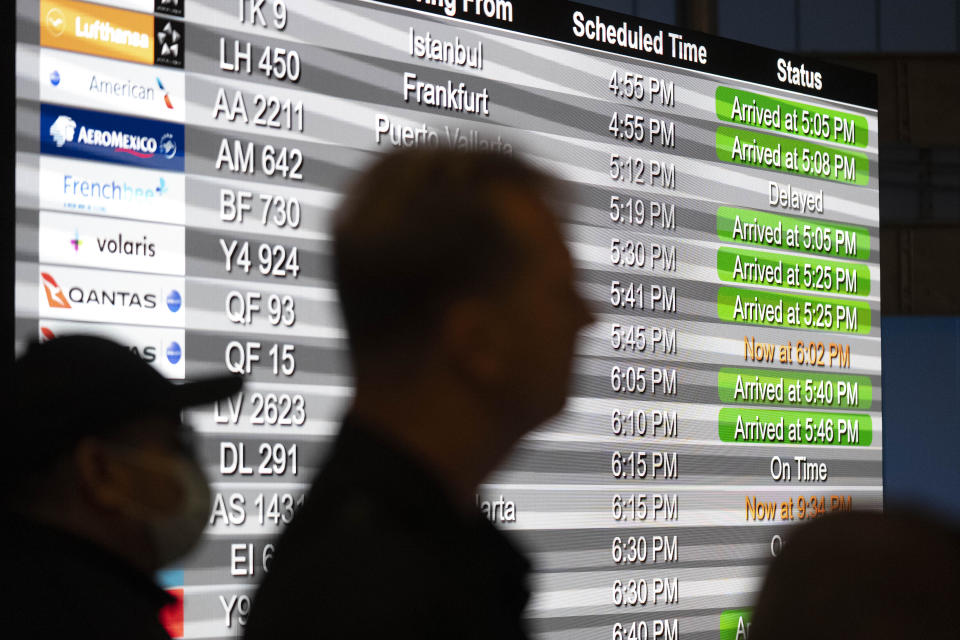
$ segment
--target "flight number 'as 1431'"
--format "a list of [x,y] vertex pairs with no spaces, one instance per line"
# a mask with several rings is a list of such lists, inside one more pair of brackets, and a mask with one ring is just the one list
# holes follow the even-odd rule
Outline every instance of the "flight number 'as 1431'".
[[[298,251],[296,246],[290,247],[261,243],[256,250],[257,269],[261,275],[285,279],[288,275],[295,279],[298,278],[300,269],[298,257]],[[233,272],[234,267],[246,273],[250,273],[253,263],[249,241],[232,240],[229,244],[222,237],[219,242],[225,258],[225,270],[229,273]]]
[[[284,147],[277,148],[271,144],[257,145],[251,141],[245,142],[234,139],[222,138],[214,167],[219,171],[225,166],[229,172],[250,175],[256,174],[258,165],[261,173],[268,177],[277,176],[284,179],[303,181],[303,154],[299,149]],[[259,165],[255,161],[259,157]]]
[[234,91],[232,96],[228,96],[225,89],[219,88],[212,114],[213,119],[217,120],[222,117],[231,122],[239,121],[246,124],[274,129],[286,129],[292,131],[303,132],[304,113],[303,104],[300,100],[281,99],[275,96],[254,95],[250,104],[241,90]]
[[253,501],[254,512],[248,514],[248,502],[246,496],[241,493],[232,493],[228,495],[217,493],[213,498],[213,505],[208,523],[212,527],[221,526],[226,527],[241,526],[247,522],[248,518],[255,517],[255,522],[259,525],[272,524],[276,526],[288,524],[292,521],[296,511],[304,504],[304,494],[281,493],[267,494],[260,493],[256,495]]

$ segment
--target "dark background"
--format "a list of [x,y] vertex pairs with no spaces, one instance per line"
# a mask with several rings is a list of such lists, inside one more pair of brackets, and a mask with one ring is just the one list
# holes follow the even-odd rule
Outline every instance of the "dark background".
[[879,81],[883,411],[885,497],[888,506],[903,504],[929,508],[960,523],[960,0],[578,0],[588,4],[772,48],[811,55],[877,73]]

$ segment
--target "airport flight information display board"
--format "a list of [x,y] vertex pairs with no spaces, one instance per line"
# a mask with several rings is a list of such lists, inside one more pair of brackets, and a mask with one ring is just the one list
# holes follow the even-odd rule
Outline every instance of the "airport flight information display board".
[[[115,337],[175,381],[231,371],[247,379],[243,393],[189,413],[215,497],[200,548],[159,578],[182,602],[163,614],[172,635],[190,638],[234,637],[242,632],[257,582],[270,568],[274,540],[295,513],[336,431],[352,390],[345,336],[331,279],[329,220],[346,184],[379,153],[416,144],[521,153],[571,187],[563,222],[581,290],[598,318],[580,339],[566,411],[529,437],[477,493],[477,507],[530,555],[532,596],[526,615],[535,638],[744,638],[766,565],[794,524],[834,511],[882,507],[877,117],[875,77],[818,62],[571,3],[510,0],[119,0],[98,4],[67,0],[17,0],[16,345],[80,331]],[[389,576],[390,588],[402,588],[403,576]]]

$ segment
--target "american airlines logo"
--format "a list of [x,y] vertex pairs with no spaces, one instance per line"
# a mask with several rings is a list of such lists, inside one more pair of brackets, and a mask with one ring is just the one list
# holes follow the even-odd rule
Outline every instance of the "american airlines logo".
[[55,103],[69,106],[80,105],[87,108],[183,123],[185,114],[184,103],[185,81],[182,72],[168,70],[161,67],[131,64],[106,58],[98,59],[96,65],[91,65],[87,55],[49,48],[41,48],[39,70],[40,101],[47,103]]

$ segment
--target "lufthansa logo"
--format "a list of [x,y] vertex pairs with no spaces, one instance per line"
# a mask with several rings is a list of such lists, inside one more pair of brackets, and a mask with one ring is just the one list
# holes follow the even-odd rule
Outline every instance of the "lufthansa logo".
[[58,8],[51,8],[46,15],[46,25],[48,30],[54,37],[58,37],[62,35],[66,27],[66,19],[62,11]]

